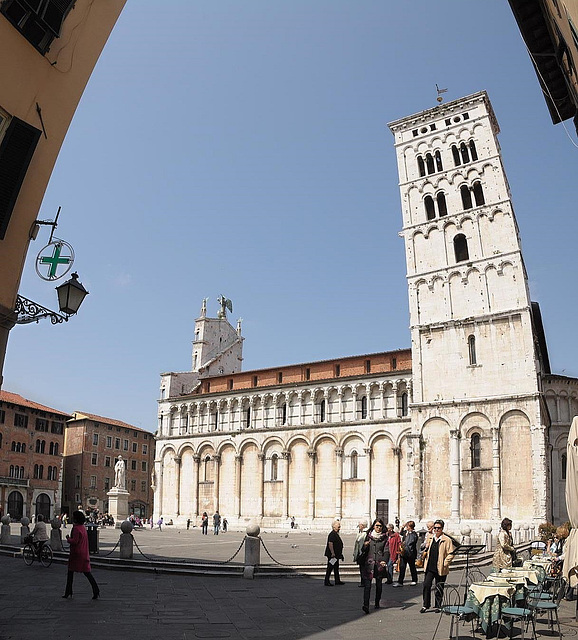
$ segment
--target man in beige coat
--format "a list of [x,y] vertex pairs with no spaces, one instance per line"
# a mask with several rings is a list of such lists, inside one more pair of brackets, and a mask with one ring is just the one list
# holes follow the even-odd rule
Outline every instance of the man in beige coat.
[[434,522],[433,531],[433,535],[428,541],[426,551],[426,557],[424,561],[423,605],[419,613],[425,613],[431,606],[431,591],[432,585],[435,579],[435,607],[434,611],[439,612],[442,605],[443,593],[444,584],[449,573],[450,564],[454,557],[455,548],[453,540],[443,532],[444,524],[443,520],[437,520]]

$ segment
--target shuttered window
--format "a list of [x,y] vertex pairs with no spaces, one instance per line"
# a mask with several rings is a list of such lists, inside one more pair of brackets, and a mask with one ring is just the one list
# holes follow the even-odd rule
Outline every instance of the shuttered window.
[[17,118],[13,117],[0,144],[0,239],[4,239],[9,222],[21,187],[41,133],[38,129]]

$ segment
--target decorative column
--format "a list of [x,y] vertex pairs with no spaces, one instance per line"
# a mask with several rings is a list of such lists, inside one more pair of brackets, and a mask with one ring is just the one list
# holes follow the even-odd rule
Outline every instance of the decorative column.
[[398,382],[396,381],[392,383],[393,396],[394,412],[394,417],[401,417],[401,413],[398,406]]
[[266,458],[263,452],[258,453],[259,465],[259,470],[258,485],[259,489],[258,510],[258,516],[263,518],[264,514],[264,475]]
[[371,479],[372,469],[372,451],[371,447],[364,448],[364,450],[366,461],[365,495],[366,511],[365,516],[369,524],[373,521],[372,495]]
[[533,525],[541,522],[547,519],[551,514],[550,488],[548,482],[544,482],[543,478],[550,478],[549,474],[546,445],[546,430],[540,423],[530,425],[530,431],[532,451],[532,471],[534,503]]
[[355,387],[352,391],[352,404],[353,402],[352,411],[352,419],[355,421],[357,418],[357,387]]
[[344,422],[344,411],[343,394],[343,390],[344,389],[340,388],[338,389],[338,393],[339,409],[338,407],[339,415],[339,422]]
[[396,506],[397,510],[396,512],[398,518],[401,514],[401,454],[401,447],[392,447],[392,453],[396,460]]
[[450,469],[451,491],[451,516],[453,520],[458,521],[460,520],[460,458],[459,451],[460,435],[458,430],[450,430]]
[[418,520],[422,518],[421,509],[421,502],[419,499],[421,495],[421,476],[420,453],[420,438],[419,434],[409,434],[406,436],[408,445],[407,450],[407,470],[408,484],[405,507],[407,515],[411,516],[413,520]]
[[235,511],[237,518],[241,518],[241,479],[242,463],[243,459],[242,455],[238,454],[235,457],[235,491],[234,495]]
[[342,518],[342,486],[343,464],[343,449],[338,447],[335,451],[336,457],[336,465],[335,508],[336,518]]
[[309,457],[309,484],[308,507],[308,515],[311,521],[313,521],[315,514],[315,471],[316,453],[314,449],[309,449],[307,453]]
[[492,521],[501,521],[501,509],[500,505],[501,501],[500,480],[500,453],[499,430],[497,427],[493,427],[491,431],[492,435]]
[[303,425],[304,423],[304,403],[305,393],[300,391],[299,396],[299,425]]
[[387,417],[386,413],[387,409],[386,404],[386,383],[381,383],[380,387],[381,395],[381,418],[384,419]]
[[230,399],[227,399],[226,403],[227,417],[227,430],[230,431],[232,427],[232,403]]
[[153,506],[156,511],[154,514],[154,522],[162,515],[163,509],[162,488],[163,490],[163,468],[162,459],[154,460],[154,466],[151,481],[151,486],[154,495],[153,502]]
[[193,516],[199,516],[199,474],[200,456],[197,454],[193,454],[193,475],[192,479],[193,493],[192,507],[193,511]]
[[290,454],[288,450],[283,450],[281,453],[283,461],[283,493],[282,497],[283,507],[283,517],[286,521],[289,516],[289,474]]
[[216,512],[219,508],[219,486],[220,464],[220,455],[216,454],[212,456],[214,463],[214,472],[213,495],[214,509]]
[[180,515],[180,501],[181,489],[180,485],[181,467],[181,457],[174,457],[175,468],[176,492],[175,490],[176,498],[176,516]]

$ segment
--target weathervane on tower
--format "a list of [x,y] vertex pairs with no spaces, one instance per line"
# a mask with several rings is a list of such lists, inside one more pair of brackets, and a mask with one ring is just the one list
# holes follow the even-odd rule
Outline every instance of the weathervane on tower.
[[440,89],[437,83],[436,82],[437,98],[436,97],[438,103],[444,102],[443,101],[443,99],[442,94],[446,92],[447,92],[448,89],[446,88]]
[[232,314],[233,308],[231,300],[226,298],[225,296],[221,295],[217,300],[221,306],[220,310],[217,313],[217,319],[225,319],[227,318],[226,314],[227,308]]

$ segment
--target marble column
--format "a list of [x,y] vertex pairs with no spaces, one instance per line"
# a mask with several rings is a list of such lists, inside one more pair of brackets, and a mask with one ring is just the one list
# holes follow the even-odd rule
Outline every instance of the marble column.
[[373,519],[372,490],[371,484],[372,468],[372,451],[371,447],[364,448],[366,463],[365,492],[365,496],[366,512],[365,516],[368,522],[371,523]]
[[238,519],[241,517],[241,479],[242,463],[243,459],[242,455],[238,454],[235,457],[235,491],[234,495],[235,505],[235,513]]
[[216,454],[214,456],[213,454],[214,468],[213,497],[213,507],[214,511],[219,510],[219,487],[220,465],[220,455]]
[[460,521],[460,454],[459,449],[460,435],[458,430],[450,430],[450,469],[451,491],[451,515],[453,521]]
[[422,519],[421,508],[421,502],[419,499],[422,493],[421,488],[420,448],[420,438],[419,434],[409,434],[406,436],[408,445],[407,448],[407,471],[408,485],[405,506],[406,514],[416,521]]
[[500,447],[499,430],[497,427],[493,427],[491,431],[492,435],[492,519],[495,521],[501,521],[501,488],[500,477],[501,473],[500,464]]
[[335,511],[337,519],[342,517],[342,487],[343,465],[343,449],[338,448],[335,450],[336,458],[336,474],[335,497]]
[[181,457],[174,457],[175,469],[175,473],[176,495],[176,516],[180,515],[180,502],[181,488],[180,484],[181,480]]
[[193,457],[193,472],[192,476],[193,498],[192,502],[193,516],[199,516],[199,474],[200,456],[196,453]]
[[281,452],[283,463],[283,494],[282,498],[283,504],[283,518],[286,520],[289,516],[289,475],[290,455],[289,451],[285,450]]
[[396,514],[399,518],[401,514],[401,452],[401,447],[392,447],[392,454],[394,455],[396,462]]
[[258,516],[262,518],[264,515],[264,484],[265,470],[266,458],[265,454],[260,452],[258,455],[259,462],[258,469],[259,473],[258,482],[259,491],[258,506]]
[[315,516],[315,473],[316,453],[314,449],[309,449],[307,453],[309,457],[309,483],[308,506],[308,515],[311,520],[313,520]]

